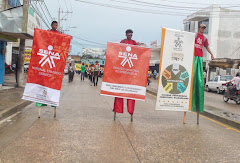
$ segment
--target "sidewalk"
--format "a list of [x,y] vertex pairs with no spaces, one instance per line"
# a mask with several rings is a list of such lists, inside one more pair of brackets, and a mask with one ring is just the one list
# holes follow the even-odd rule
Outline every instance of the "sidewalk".
[[4,84],[0,90],[0,120],[4,119],[4,118],[8,117],[13,114],[22,109],[26,106],[30,104],[32,102],[26,101],[21,99],[23,94],[24,88],[16,88],[15,74],[13,73],[9,74],[6,74],[5,77]]
[[[220,95],[213,93],[205,92],[205,98],[204,111],[202,114],[206,116],[216,120],[232,126],[236,128],[240,129],[240,106],[230,102],[228,103],[224,103],[222,99],[222,95]],[[150,84],[151,85],[147,86],[147,92],[156,96],[157,94],[158,80],[156,80],[152,79]],[[214,102],[213,100],[214,98]]]

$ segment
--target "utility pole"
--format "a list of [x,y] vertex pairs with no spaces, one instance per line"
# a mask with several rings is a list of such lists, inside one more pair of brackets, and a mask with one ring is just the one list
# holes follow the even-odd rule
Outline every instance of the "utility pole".
[[[59,8],[59,12],[58,12],[58,29],[61,32],[60,22],[64,20],[66,21],[67,20],[65,17],[69,14],[74,12],[73,12],[66,11],[65,13],[64,11],[61,11],[61,9]],[[66,15],[61,18],[60,13],[62,13]],[[64,30],[62,29],[62,32],[64,32]],[[64,19],[65,18],[65,19]]]
[[58,20],[58,30],[60,33],[60,19],[61,21],[60,15],[61,11],[59,7]]
[[[20,39],[20,44],[18,60],[17,69],[17,87],[24,87],[24,65],[23,67],[24,61],[24,57],[23,59],[25,52],[25,39]],[[28,5],[28,0],[23,0],[23,10],[22,27],[22,33],[27,33],[28,11],[29,6]]]

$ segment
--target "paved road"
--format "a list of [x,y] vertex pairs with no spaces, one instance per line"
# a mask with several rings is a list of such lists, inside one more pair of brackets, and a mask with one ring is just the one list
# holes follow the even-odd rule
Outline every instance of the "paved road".
[[[223,110],[228,111],[232,113],[240,115],[240,105],[236,105],[236,103],[234,101],[230,100],[226,104],[223,100],[223,96],[222,94],[218,94],[215,92],[206,92],[205,90],[205,100],[204,105],[216,108]],[[151,80],[150,87],[153,88],[157,89],[158,85],[158,80]]]
[[113,97],[99,96],[100,87],[91,87],[89,81],[79,82],[80,76],[76,75],[74,82],[68,84],[66,78],[63,83],[60,106],[57,109],[57,117],[53,119],[53,109],[49,107],[42,108],[42,114],[40,119],[37,118],[38,114],[38,109],[33,104],[28,106],[20,113],[4,122],[0,122],[0,162],[105,162],[132,162],[185,162],[239,162],[240,156],[240,131],[234,130],[229,127],[222,125],[200,116],[200,125],[196,125],[196,115],[192,113],[187,113],[187,125],[182,125],[183,113],[179,112],[155,111],[155,97],[148,95],[145,102],[136,101],[136,109],[134,115],[134,121],[130,123],[130,117],[125,108],[124,114],[117,114],[117,120],[113,122],[113,115],[112,111],[113,101]]

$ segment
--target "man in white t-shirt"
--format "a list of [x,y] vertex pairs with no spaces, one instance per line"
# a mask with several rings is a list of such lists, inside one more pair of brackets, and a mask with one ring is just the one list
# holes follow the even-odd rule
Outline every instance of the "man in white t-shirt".
[[233,78],[229,83],[233,83],[233,88],[231,90],[231,94],[234,95],[236,94],[234,93],[238,90],[240,90],[240,79],[239,72],[235,75],[237,76]]

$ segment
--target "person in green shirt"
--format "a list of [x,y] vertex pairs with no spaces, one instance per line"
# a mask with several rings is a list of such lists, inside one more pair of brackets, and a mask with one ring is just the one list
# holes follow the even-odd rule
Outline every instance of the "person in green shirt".
[[85,67],[84,63],[82,63],[81,68],[81,82],[83,80],[84,82],[85,71]]

